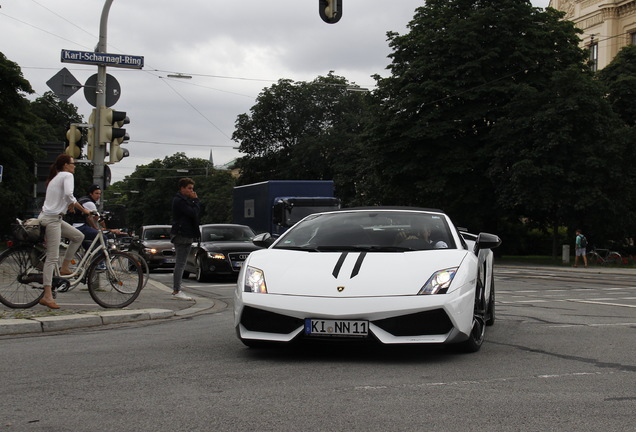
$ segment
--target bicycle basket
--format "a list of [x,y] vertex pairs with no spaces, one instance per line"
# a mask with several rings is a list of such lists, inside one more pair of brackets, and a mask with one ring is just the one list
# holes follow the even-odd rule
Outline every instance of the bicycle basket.
[[43,239],[44,230],[40,224],[40,220],[36,218],[32,218],[27,220],[22,223],[17,223],[13,225],[13,232],[15,237],[17,241],[32,242],[37,242]]

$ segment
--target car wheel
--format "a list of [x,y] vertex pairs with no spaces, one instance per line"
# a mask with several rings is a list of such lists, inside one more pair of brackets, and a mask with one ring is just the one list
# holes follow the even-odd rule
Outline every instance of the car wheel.
[[468,339],[461,343],[460,347],[463,352],[472,353],[479,351],[483,343],[485,334],[486,323],[484,317],[486,309],[485,308],[485,299],[484,292],[485,288],[481,282],[478,282],[476,289],[472,326]]
[[491,274],[491,281],[490,296],[488,304],[487,313],[486,317],[487,317],[485,324],[488,326],[494,325],[495,321],[495,292],[494,275]]
[[207,276],[204,269],[205,267],[202,256],[198,256],[196,260],[196,280],[199,282],[205,282],[207,278]]
[[484,340],[485,330],[485,323],[481,317],[474,316],[473,321],[473,326],[470,334],[468,340],[462,343],[461,347],[463,352],[470,353],[478,352],[482,345]]

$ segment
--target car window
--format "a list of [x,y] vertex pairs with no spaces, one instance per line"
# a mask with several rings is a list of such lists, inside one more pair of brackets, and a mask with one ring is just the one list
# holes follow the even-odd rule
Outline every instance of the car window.
[[143,240],[155,241],[166,240],[170,240],[170,228],[169,227],[165,228],[153,228],[145,230]]
[[212,242],[216,241],[220,242],[224,241],[245,242],[249,242],[254,236],[254,232],[249,228],[240,226],[234,227],[221,226],[217,227],[204,227],[202,231],[202,241],[207,242]]
[[455,249],[456,245],[445,216],[437,213],[405,211],[360,211],[354,212],[331,213],[311,216],[298,224],[282,236],[281,240],[276,244],[275,248],[304,247],[311,249],[346,249],[352,247],[371,250],[398,251],[437,249]]

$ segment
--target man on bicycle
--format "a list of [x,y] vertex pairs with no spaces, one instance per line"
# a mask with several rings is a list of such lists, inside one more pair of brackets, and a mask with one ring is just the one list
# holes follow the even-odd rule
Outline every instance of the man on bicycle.
[[88,188],[88,195],[82,197],[77,201],[85,208],[91,212],[91,214],[84,216],[83,214],[75,213],[71,213],[71,220],[74,227],[84,234],[84,238],[83,245],[85,249],[88,249],[100,230],[98,223],[97,216],[93,213],[97,211],[97,203],[101,197],[102,191],[99,185],[94,184]]
[[99,185],[95,184],[89,187],[87,195],[78,199],[78,202],[82,204],[85,208],[89,210],[92,214],[86,216],[79,214],[72,214],[72,220],[73,226],[83,233],[85,237],[83,244],[84,248],[88,249],[99,231],[109,231],[119,235],[120,231],[116,229],[109,230],[103,221],[99,222],[98,217],[95,213],[97,210],[97,202],[101,199],[102,191]]

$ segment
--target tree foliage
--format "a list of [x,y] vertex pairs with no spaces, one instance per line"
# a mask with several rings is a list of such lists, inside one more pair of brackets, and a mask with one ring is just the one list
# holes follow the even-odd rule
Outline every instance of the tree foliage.
[[510,0],[431,0],[418,9],[404,36],[389,32],[392,62],[389,68],[391,76],[378,79],[377,97],[379,106],[371,143],[375,171],[383,178],[382,201],[391,204],[406,204],[441,208],[459,217],[460,224],[493,228],[499,213],[494,185],[500,181],[488,176],[492,155],[498,148],[491,135],[494,127],[509,115],[510,104],[525,88],[541,92],[552,74],[570,65],[578,65],[582,71],[585,53],[577,48],[577,32],[571,23],[560,21],[562,14],[554,10],[543,12],[526,1]]
[[177,153],[162,160],[156,159],[146,165],[139,165],[132,174],[105,191],[105,208],[123,206],[126,210],[126,227],[138,230],[142,225],[159,224],[171,224],[172,214],[171,206],[173,198],[178,191],[178,179],[190,176],[195,182],[195,188],[202,204],[202,214],[201,223],[231,223],[232,205],[231,207],[232,192],[235,182],[230,172],[215,170],[206,159],[189,158],[183,153]]
[[0,213],[0,232],[7,234],[11,225],[17,216],[24,217],[24,212],[33,195],[33,185],[35,181],[34,168],[34,163],[41,154],[38,144],[42,141],[41,128],[43,122],[33,114],[28,100],[25,95],[34,93],[29,83],[23,76],[19,66],[0,53],[0,131],[0,165],[4,166],[2,181],[0,185],[0,206],[5,210]]
[[347,203],[356,202],[356,183],[359,161],[364,150],[357,137],[362,132],[367,109],[366,94],[350,90],[354,85],[342,77],[329,73],[327,77],[320,76],[311,82],[298,82],[282,79],[259,95],[249,114],[238,115],[233,139],[240,144],[240,150],[247,155],[237,160],[237,167],[241,169],[241,184],[274,179],[334,180],[339,197]]
[[612,104],[614,111],[618,113],[626,124],[630,126],[636,126],[636,92],[636,45],[630,45],[621,49],[611,63],[597,73],[599,80],[607,86],[609,92],[608,99]]

